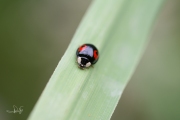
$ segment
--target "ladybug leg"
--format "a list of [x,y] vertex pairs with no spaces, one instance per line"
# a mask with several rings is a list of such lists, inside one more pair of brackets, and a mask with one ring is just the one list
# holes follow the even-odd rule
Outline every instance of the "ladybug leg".
[[83,69],[79,66],[77,59],[76,58],[75,62],[79,69]]
[[78,64],[78,68],[82,70],[86,70],[87,69],[80,67]]

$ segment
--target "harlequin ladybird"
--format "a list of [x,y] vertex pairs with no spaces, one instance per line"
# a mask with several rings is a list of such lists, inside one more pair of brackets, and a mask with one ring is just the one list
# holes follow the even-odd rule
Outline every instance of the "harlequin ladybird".
[[83,69],[86,68],[90,67],[91,65],[96,63],[98,61],[99,55],[98,50],[94,45],[90,44],[84,44],[82,45],[77,49],[76,54],[77,58],[77,62],[79,66],[79,68]]

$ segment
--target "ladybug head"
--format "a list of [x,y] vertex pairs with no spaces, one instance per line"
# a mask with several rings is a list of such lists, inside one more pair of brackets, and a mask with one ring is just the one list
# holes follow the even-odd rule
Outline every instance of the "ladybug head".
[[80,68],[82,69],[86,67],[89,67],[91,64],[89,60],[87,58],[83,57],[78,57],[77,60],[78,63]]

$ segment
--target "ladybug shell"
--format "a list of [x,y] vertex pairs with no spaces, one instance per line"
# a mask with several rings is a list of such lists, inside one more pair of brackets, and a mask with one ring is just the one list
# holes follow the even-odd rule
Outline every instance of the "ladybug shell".
[[76,53],[77,57],[83,57],[89,60],[90,63],[91,61],[91,64],[95,64],[98,60],[99,56],[98,50],[94,45],[90,44],[85,44],[81,45],[77,50]]

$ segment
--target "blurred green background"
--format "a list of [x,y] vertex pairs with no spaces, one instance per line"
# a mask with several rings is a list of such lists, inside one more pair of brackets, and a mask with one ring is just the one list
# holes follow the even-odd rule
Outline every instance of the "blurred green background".
[[[72,37],[82,18],[91,2],[91,0],[56,0],[52,1],[44,0],[33,1],[27,0],[14,0],[2,0],[0,3],[0,53],[1,51],[0,65],[0,120],[25,120],[30,113],[58,63],[69,44]],[[112,120],[180,120],[180,49],[180,13],[180,1],[176,0],[170,0],[165,3],[160,12],[150,35],[150,41],[144,54],[137,68],[125,90],[112,117]],[[7,113],[6,110],[13,110],[13,105],[20,106],[24,106],[22,114]]]

